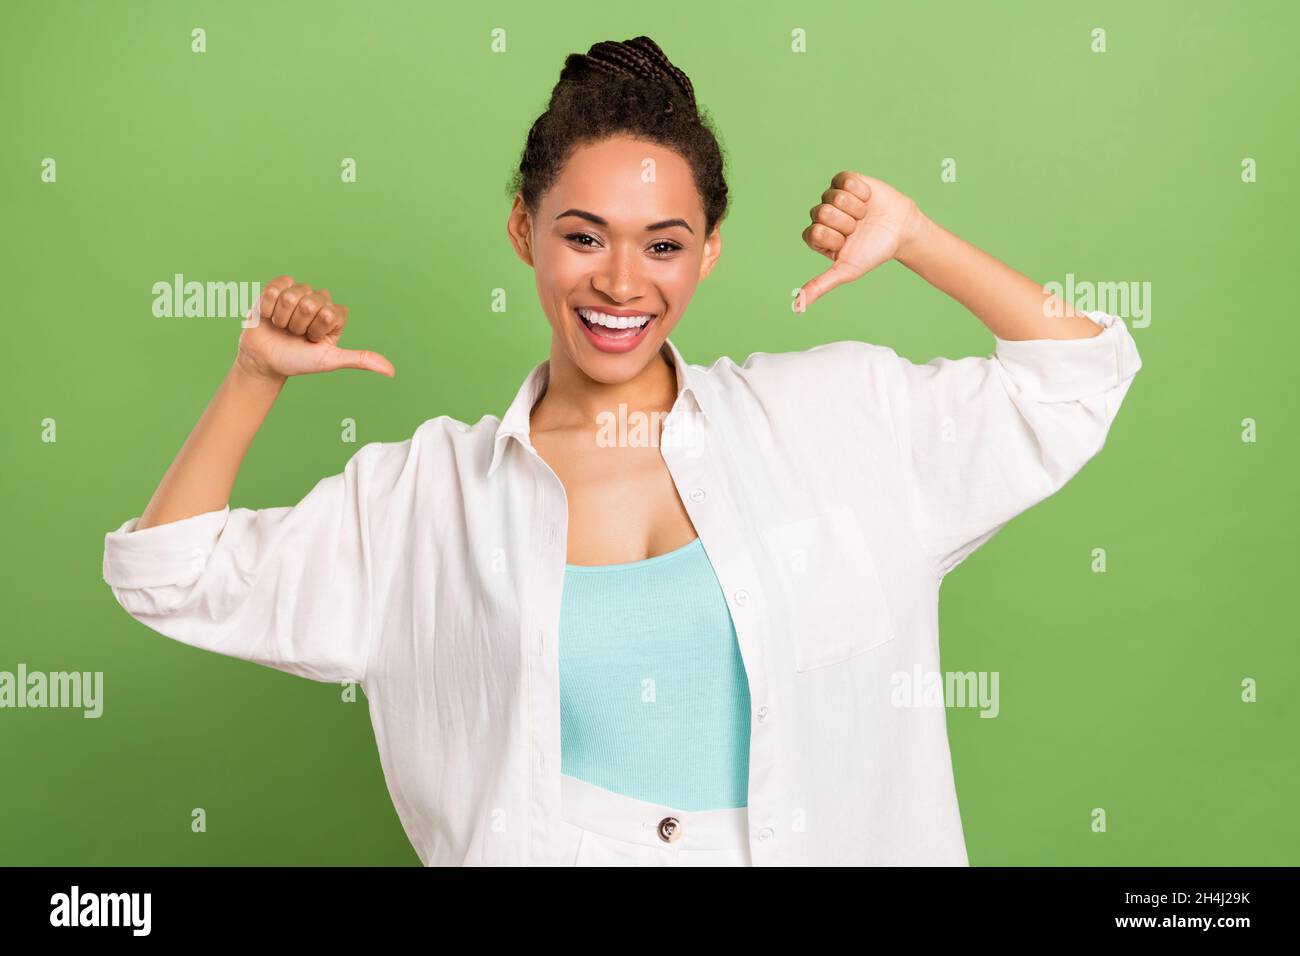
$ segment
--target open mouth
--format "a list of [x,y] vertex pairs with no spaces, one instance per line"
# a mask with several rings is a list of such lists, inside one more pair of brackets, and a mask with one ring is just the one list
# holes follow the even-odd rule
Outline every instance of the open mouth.
[[628,351],[642,341],[647,331],[658,318],[657,314],[647,313],[625,316],[618,316],[587,308],[574,308],[574,313],[582,324],[589,340],[600,350],[614,352]]

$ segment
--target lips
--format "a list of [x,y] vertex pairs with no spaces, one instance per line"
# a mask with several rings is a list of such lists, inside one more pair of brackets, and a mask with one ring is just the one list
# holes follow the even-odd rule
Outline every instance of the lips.
[[[658,319],[658,314],[651,314],[651,318],[638,328],[630,325],[629,320],[634,317],[647,315],[651,313],[618,310],[612,312],[602,309],[575,307],[572,312],[581,325],[588,340],[598,350],[611,353],[627,352],[637,347],[645,338],[648,331]],[[607,321],[622,324],[629,324],[628,328],[612,328],[598,321],[591,321],[583,316],[582,312],[597,313]]]

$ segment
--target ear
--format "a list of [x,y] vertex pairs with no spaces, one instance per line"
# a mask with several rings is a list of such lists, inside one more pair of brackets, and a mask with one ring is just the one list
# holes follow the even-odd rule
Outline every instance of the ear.
[[706,238],[703,257],[701,262],[700,279],[706,278],[712,270],[721,252],[722,239],[720,229],[720,222],[714,229],[711,235]]
[[522,194],[516,193],[512,208],[507,221],[507,234],[519,258],[530,267],[534,265],[532,249],[532,220],[523,201]]

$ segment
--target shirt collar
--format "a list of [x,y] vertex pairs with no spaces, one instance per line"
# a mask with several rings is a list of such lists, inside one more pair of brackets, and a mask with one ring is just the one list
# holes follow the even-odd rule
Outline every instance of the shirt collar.
[[[530,421],[532,408],[545,392],[549,379],[549,358],[535,366],[518,389],[512,402],[501,419],[495,434],[493,454],[487,473],[489,477],[495,472],[503,457],[510,438],[515,438],[526,448],[531,448]],[[678,387],[677,401],[681,402],[682,394],[688,394],[696,410],[707,420],[706,395],[708,384],[701,371],[687,363],[670,338],[666,339],[660,353],[667,354],[675,370]]]

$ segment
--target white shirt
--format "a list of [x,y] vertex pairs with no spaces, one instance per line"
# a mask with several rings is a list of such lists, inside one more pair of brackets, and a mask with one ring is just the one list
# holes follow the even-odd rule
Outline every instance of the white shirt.
[[[687,363],[669,339],[680,394],[665,422],[661,453],[726,594],[748,678],[752,707],[748,807],[754,865],[968,865],[942,707],[896,707],[892,675],[939,672],[938,593],[942,578],[1016,515],[1058,490],[1100,449],[1141,361],[1128,328],[1112,315],[1089,313],[1104,331],[1086,339],[997,341],[994,355],[913,364],[885,346],[842,340],[793,353],[753,353],[741,366],[725,356],[707,367]],[[557,635],[568,523],[565,488],[529,442],[529,412],[548,381],[545,360],[528,375],[506,412],[469,425],[444,416],[424,422],[407,441],[368,444],[293,507],[218,510],[134,532],[136,517],[105,535],[104,578],[129,614],[168,638],[321,681],[360,683],[367,698],[384,774],[401,823],[424,865],[532,865],[560,863],[560,724]]]

